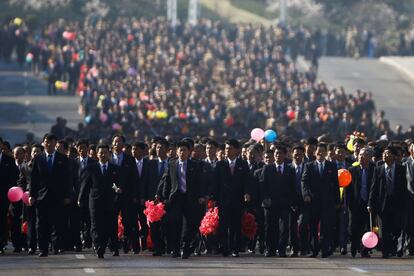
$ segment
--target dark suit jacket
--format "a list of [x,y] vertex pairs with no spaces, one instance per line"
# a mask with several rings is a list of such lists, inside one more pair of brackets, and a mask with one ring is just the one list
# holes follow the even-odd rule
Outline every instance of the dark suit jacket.
[[101,169],[100,164],[97,162],[89,165],[82,171],[81,180],[81,188],[78,200],[82,206],[87,206],[88,202],[91,209],[100,210],[111,210],[115,208],[115,204],[118,196],[113,188],[112,189],[114,183],[119,187],[121,187],[121,175],[119,167],[109,162],[106,175],[103,175]]
[[[153,200],[156,195],[157,195],[161,196],[163,187],[159,185],[164,174],[165,173],[160,174],[158,165],[159,161],[158,159],[154,159],[152,160],[148,160],[148,168],[147,181],[145,186],[144,199],[147,200]],[[165,160],[167,161],[167,163],[164,169],[164,173],[167,170],[169,160]]]
[[49,173],[46,155],[42,154],[36,157],[33,161],[33,167],[31,175],[30,196],[35,198],[39,202],[45,201],[50,202],[61,202],[65,198],[70,198],[72,189],[70,172],[68,163],[68,159],[65,155],[55,152],[55,158],[54,158],[52,170]]
[[395,163],[394,181],[393,190],[393,194],[389,195],[386,190],[386,186],[385,163],[380,166],[375,168],[372,183],[369,199],[368,206],[372,207],[377,214],[381,214],[385,211],[400,212],[405,209],[407,189],[407,184],[405,168],[404,166]]
[[0,200],[2,200],[2,202],[8,202],[7,196],[8,190],[12,187],[16,185],[18,177],[19,177],[19,170],[15,163],[14,159],[2,153],[2,157],[0,161]]
[[296,175],[296,169],[294,164],[293,162],[287,165],[293,169],[295,176],[295,202],[296,206],[302,206],[303,204],[303,199],[301,185],[301,181],[305,168],[305,163],[302,163],[301,165],[301,169],[299,181],[297,180]]
[[30,161],[30,162],[23,164],[23,165],[20,170],[19,178],[17,182],[17,185],[23,189],[23,191],[25,191],[29,190],[31,181],[31,173],[33,165],[33,161]]
[[215,177],[214,178],[215,180],[212,193],[214,198],[218,203],[219,207],[237,209],[241,208],[244,201],[244,194],[251,193],[251,179],[249,176],[249,168],[247,162],[237,157],[234,169],[234,173],[235,174],[231,175],[231,171],[229,163],[227,159],[217,162],[214,172]]
[[[352,180],[351,184],[347,188],[347,194],[348,204],[349,208],[353,213],[358,212],[363,208],[365,212],[367,202],[365,204],[361,199],[360,193],[361,189],[361,183],[362,171],[361,166],[355,166],[348,169],[352,176]],[[368,178],[367,179],[367,195],[369,196],[375,165],[374,163],[370,163],[367,169]]]
[[[173,203],[175,198],[179,190],[179,184],[178,163],[179,163],[178,159],[174,159],[169,161],[168,166],[164,173],[160,182],[162,189],[160,197],[168,203]],[[195,203],[197,202],[198,198],[203,197],[201,185],[202,181],[202,177],[200,168],[199,163],[193,160],[187,160],[186,179],[186,193],[189,199]]]
[[[143,162],[142,166],[141,175],[139,174],[138,167],[137,167],[135,159],[134,158],[136,174],[136,179],[135,188],[137,192],[138,198],[141,199],[147,200],[149,199],[148,190],[148,183],[150,175],[150,173],[153,173],[152,171],[150,172],[150,164],[152,160],[151,161],[144,157],[142,162]],[[152,200],[154,198],[155,192],[154,192],[151,197]]]
[[414,161],[410,156],[405,162],[404,164],[406,168],[407,189],[408,193],[407,194],[407,199],[410,206],[413,206],[414,202]]
[[139,198],[139,193],[140,191],[136,189],[136,185],[138,176],[138,172],[136,168],[136,164],[135,159],[131,156],[124,154],[123,153],[123,158],[122,162],[120,166],[121,179],[121,188],[123,192],[122,191],[121,197],[123,200],[130,201],[134,198]]
[[276,165],[272,164],[266,165],[263,169],[263,186],[261,198],[262,201],[268,198],[272,199],[271,200],[271,208],[282,209],[288,209],[293,206],[297,206],[297,202],[295,194],[296,184],[295,173],[294,169],[285,163],[282,175],[278,174]]
[[324,171],[322,176],[319,175],[317,161],[310,162],[305,165],[305,169],[302,178],[302,193],[303,197],[310,196],[312,200],[312,204],[326,204],[334,206],[340,204],[340,198],[337,168],[335,164],[331,162],[326,160],[325,162]]

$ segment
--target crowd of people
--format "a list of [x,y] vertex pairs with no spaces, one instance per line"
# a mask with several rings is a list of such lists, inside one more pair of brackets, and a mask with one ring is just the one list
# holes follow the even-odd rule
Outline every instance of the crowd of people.
[[[49,94],[65,93],[81,95],[80,111],[84,114],[84,122],[79,125],[79,137],[86,137],[96,143],[101,137],[108,138],[119,131],[128,138],[144,139],[154,135],[169,135],[176,139],[194,133],[217,138],[224,137],[241,137],[252,128],[275,129],[278,133],[300,139],[325,133],[339,139],[351,131],[356,130],[366,133],[369,138],[377,139],[384,135],[393,140],[393,133],[383,112],[376,112],[371,92],[357,90],[352,94],[346,94],[343,88],[330,90],[325,83],[316,81],[316,69],[320,55],[347,55],[331,51],[344,48],[338,44],[351,45],[359,44],[353,40],[362,35],[353,27],[354,33],[346,42],[331,42],[330,36],[323,32],[297,28],[274,26],[267,28],[248,25],[229,25],[218,21],[202,20],[195,26],[179,23],[174,29],[163,19],[149,19],[119,18],[113,22],[87,19],[83,22],[66,22],[62,20],[47,25],[39,32],[28,32],[24,27],[11,24],[8,31],[28,38],[24,53],[30,53],[29,63],[35,72],[46,72]],[[306,56],[314,66],[309,72],[302,72],[297,69],[296,62],[298,55]],[[400,135],[412,136],[412,129]]]
[[[121,248],[125,254],[151,250],[153,256],[169,255],[186,259],[192,255],[215,254],[238,257],[240,252],[257,253],[267,257],[306,256],[327,258],[338,250],[342,256],[350,252],[353,258],[359,253],[362,257],[369,257],[373,249],[364,247],[360,240],[364,233],[373,229],[369,217],[373,216],[374,226],[379,226],[377,233],[381,239],[377,249],[382,251],[383,258],[414,254],[412,215],[413,197],[414,145],[413,141],[370,141],[360,134],[346,141],[331,142],[328,136],[310,137],[298,143],[285,140],[271,143],[228,139],[222,145],[207,137],[185,138],[178,141],[157,137],[148,142],[138,141],[128,142],[124,136],[116,134],[109,143],[91,144],[85,138],[77,141],[69,137],[60,140],[53,134],[46,134],[41,144],[18,145],[12,150],[1,139],[0,168],[1,184],[0,253],[11,238],[15,253],[25,250],[31,255],[38,253],[40,257],[47,257],[51,249],[54,254],[93,248],[98,258],[103,258],[107,248],[117,257]],[[218,229],[206,237],[198,230],[203,216],[214,208],[218,207]],[[165,214],[160,221],[148,222],[144,211],[147,201],[164,204]],[[249,239],[241,234],[242,217],[245,211],[253,214],[258,229]],[[9,203],[7,196],[10,186],[19,186],[30,194],[27,202]],[[352,176],[351,184],[340,192],[337,171],[341,169],[348,169]]]

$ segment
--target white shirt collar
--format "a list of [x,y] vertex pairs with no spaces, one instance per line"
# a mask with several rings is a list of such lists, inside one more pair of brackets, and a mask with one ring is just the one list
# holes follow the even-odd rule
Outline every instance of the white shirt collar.
[[387,170],[389,168],[393,171],[395,167],[395,163],[396,165],[395,161],[390,168],[387,163],[383,163],[385,164],[385,169]]
[[230,165],[231,164],[235,164],[236,162],[236,158],[233,160],[232,160],[228,158],[227,159]]
[[142,164],[143,162],[143,158],[139,159],[139,160],[135,158],[136,163],[139,164],[137,163]]
[[322,162],[321,162],[317,160],[316,161],[318,165],[322,164],[323,168],[325,165],[325,161],[327,160],[325,160]]
[[107,169],[108,167],[108,162],[104,163],[99,162],[99,164],[101,167],[105,165]]
[[46,152],[45,151],[46,157],[47,159],[49,155],[52,155],[52,161],[54,159],[56,151],[55,151],[51,154],[50,154]]
[[293,162],[293,163],[295,167],[295,170],[298,166],[299,167],[301,168],[303,164],[304,163],[298,164]]

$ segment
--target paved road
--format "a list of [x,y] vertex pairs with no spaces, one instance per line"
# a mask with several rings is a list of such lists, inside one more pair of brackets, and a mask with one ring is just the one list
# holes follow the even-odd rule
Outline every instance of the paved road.
[[68,127],[77,128],[77,123],[81,121],[81,117],[77,112],[79,98],[70,96],[60,95],[51,97],[47,95],[46,83],[21,69],[15,65],[6,65],[0,62],[0,136],[8,140],[13,143],[22,142],[25,138],[26,132],[33,132],[38,138],[43,136],[43,134],[49,131],[52,124],[54,124],[57,116],[61,116],[68,119]]
[[414,123],[413,117],[414,113],[414,81],[410,79],[404,74],[398,71],[392,67],[375,59],[360,59],[358,60],[346,58],[322,58],[320,61],[319,78],[325,81],[331,87],[338,87],[343,86],[349,94],[359,89],[373,92],[374,99],[378,110],[385,110],[386,116],[390,121],[392,127],[399,123],[403,125],[405,129]]
[[334,276],[368,274],[375,275],[414,275],[414,264],[413,259],[408,257],[383,260],[378,255],[370,259],[352,258],[348,255],[344,257],[336,255],[328,259],[298,258],[268,258],[251,255],[243,255],[239,258],[225,258],[217,256],[210,256],[192,257],[188,260],[174,259],[168,256],[158,257],[153,257],[146,253],[139,255],[122,255],[118,257],[106,256],[102,261],[89,252],[77,254],[50,255],[47,259],[34,256],[7,254],[0,256],[0,275],[81,275],[90,274],[113,275],[296,275],[336,275]]

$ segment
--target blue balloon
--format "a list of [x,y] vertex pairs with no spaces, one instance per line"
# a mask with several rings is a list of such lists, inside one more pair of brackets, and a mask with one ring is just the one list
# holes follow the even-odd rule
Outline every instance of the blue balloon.
[[84,118],[84,119],[87,124],[89,124],[90,123],[92,119],[91,115],[89,115]]
[[265,131],[265,139],[266,141],[271,143],[275,141],[277,138],[277,133],[274,131],[269,129]]

